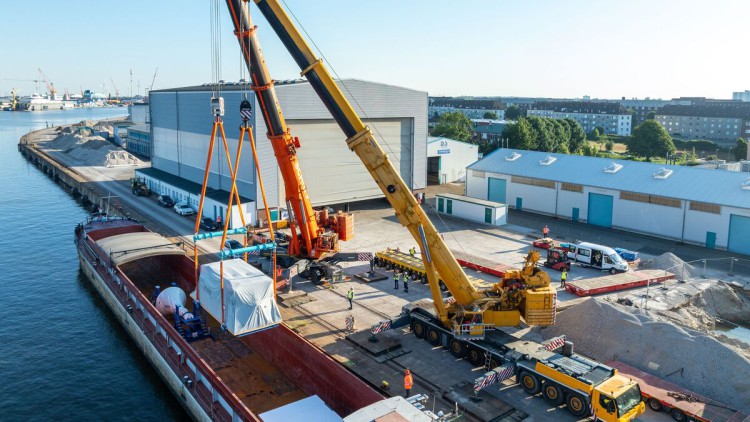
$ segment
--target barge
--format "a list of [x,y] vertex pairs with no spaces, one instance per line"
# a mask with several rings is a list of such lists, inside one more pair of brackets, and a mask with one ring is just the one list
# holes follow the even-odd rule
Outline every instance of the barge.
[[152,301],[160,286],[175,286],[190,294],[196,289],[193,260],[188,257],[183,248],[131,219],[115,217],[92,217],[75,227],[75,240],[81,268],[121,325],[193,419],[201,421],[245,421],[278,420],[286,415],[318,415],[321,420],[340,420],[346,415],[385,398],[346,368],[282,323],[244,336],[235,336],[220,329],[220,323],[207,314],[204,321],[210,335],[198,338],[187,338],[175,326],[175,321],[159,312]]

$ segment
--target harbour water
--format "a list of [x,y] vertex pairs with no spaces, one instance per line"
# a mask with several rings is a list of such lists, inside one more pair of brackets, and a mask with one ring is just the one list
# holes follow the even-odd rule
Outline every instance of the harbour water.
[[85,219],[87,213],[75,200],[49,178],[26,161],[17,150],[17,142],[24,133],[53,125],[126,115],[125,108],[92,108],[58,111],[32,112],[0,112],[0,237],[0,375],[0,419],[7,421],[54,420],[95,421],[99,420],[160,421],[188,419],[180,405],[119,325],[79,269],[73,238],[74,225]]

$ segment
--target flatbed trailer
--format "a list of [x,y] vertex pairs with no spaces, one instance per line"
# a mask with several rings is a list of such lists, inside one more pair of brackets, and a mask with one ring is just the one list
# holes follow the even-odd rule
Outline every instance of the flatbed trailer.
[[[387,249],[375,253],[375,265],[388,271],[396,269],[410,277],[414,282],[418,281],[423,284],[428,284],[427,277],[421,255],[412,255],[396,249]],[[497,269],[493,270],[480,263],[476,263],[461,259],[457,257],[457,260],[461,266],[492,274],[501,277],[505,269],[510,269],[511,267],[500,264],[495,264],[488,261],[484,264],[489,265],[496,265]],[[442,291],[447,291],[447,288],[441,279],[439,286]],[[475,279],[469,276],[470,279],[475,281],[475,284],[482,283],[482,280]],[[474,260],[475,256],[470,259]],[[503,271],[498,269],[503,268]]]
[[648,284],[658,284],[675,277],[675,274],[661,270],[647,269],[615,274],[611,274],[595,278],[571,281],[566,283],[566,290],[578,296],[589,296],[597,294],[606,293],[645,286]]
[[639,382],[643,399],[649,408],[657,412],[667,412],[677,421],[693,420],[703,422],[750,422],[750,416],[723,404],[710,399],[627,365],[618,361],[609,361],[608,365],[618,370],[620,374]]

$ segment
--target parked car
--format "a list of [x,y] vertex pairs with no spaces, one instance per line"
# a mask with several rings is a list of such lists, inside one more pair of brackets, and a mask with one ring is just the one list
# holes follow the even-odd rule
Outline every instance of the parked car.
[[225,241],[224,246],[226,248],[233,249],[231,250],[243,248],[243,244],[236,240],[232,239],[229,239]]
[[177,203],[173,208],[175,211],[177,213],[184,216],[193,215],[195,214],[194,210],[188,205],[186,203],[182,202],[181,203]]
[[168,195],[159,195],[158,199],[157,200],[159,204],[160,205],[164,207],[169,208],[174,207],[175,203],[175,201]]
[[218,229],[218,224],[212,218],[208,217],[203,217],[201,220],[200,224],[200,228],[201,228],[207,231],[213,231]]

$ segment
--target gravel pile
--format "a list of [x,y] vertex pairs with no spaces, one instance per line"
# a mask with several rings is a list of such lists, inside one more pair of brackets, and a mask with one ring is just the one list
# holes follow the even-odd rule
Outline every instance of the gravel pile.
[[601,361],[617,360],[698,393],[728,404],[739,407],[746,412],[750,412],[750,361],[709,335],[697,331],[681,328],[674,324],[657,320],[646,311],[622,306],[591,298],[558,314],[555,325],[541,330],[542,337],[549,338],[563,334],[574,343],[576,351]]
[[687,279],[698,277],[702,275],[702,270],[696,268],[691,265],[686,263],[681,259],[670,252],[668,252],[650,260],[642,260],[639,265],[639,268],[644,269],[656,269],[667,270],[675,274],[679,277],[683,277]]
[[62,133],[52,140],[46,143],[45,147],[49,149],[59,150],[80,162],[90,166],[121,166],[126,165],[139,166],[144,163],[136,157],[124,150],[115,146],[100,136],[85,136]]
[[[718,283],[692,297],[686,304],[671,310],[677,313],[687,312],[694,315],[705,315],[705,318],[710,320],[712,326],[714,323],[714,318],[717,318],[745,326],[750,325],[750,298],[742,292],[723,283]],[[705,327],[711,330],[712,327]]]

